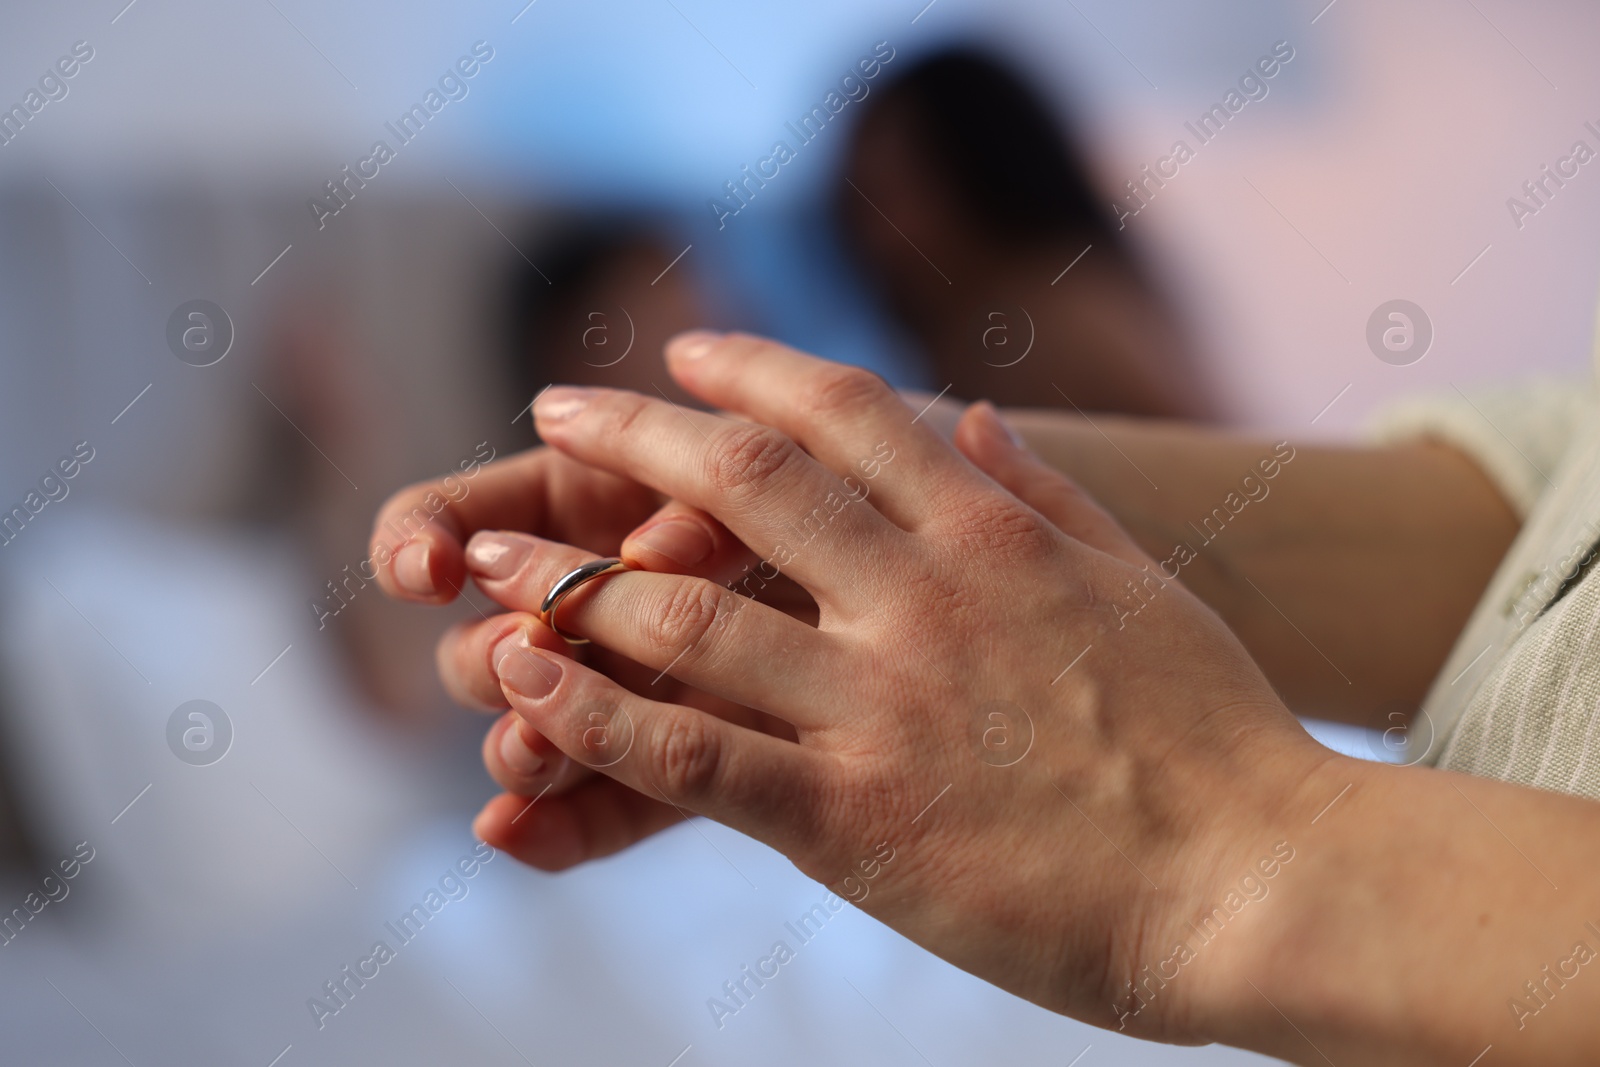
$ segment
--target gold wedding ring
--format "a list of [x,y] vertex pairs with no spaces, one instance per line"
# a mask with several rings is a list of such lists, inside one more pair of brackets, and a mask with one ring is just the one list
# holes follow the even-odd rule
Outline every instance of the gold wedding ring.
[[594,560],[575,568],[557,580],[546,595],[540,607],[539,618],[549,628],[568,642],[575,645],[589,643],[589,639],[571,635],[561,630],[556,622],[556,613],[561,604],[569,595],[588,582],[617,572],[631,568],[619,558],[612,557]]

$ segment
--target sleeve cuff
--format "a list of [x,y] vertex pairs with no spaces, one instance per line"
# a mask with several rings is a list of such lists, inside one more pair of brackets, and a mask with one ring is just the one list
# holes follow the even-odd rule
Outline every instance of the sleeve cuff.
[[1546,488],[1579,427],[1598,412],[1592,384],[1573,381],[1544,380],[1524,383],[1511,388],[1459,391],[1401,401],[1380,411],[1368,428],[1367,438],[1375,444],[1393,444],[1420,439],[1436,440],[1456,448],[1479,466],[1521,519],[1525,519]]

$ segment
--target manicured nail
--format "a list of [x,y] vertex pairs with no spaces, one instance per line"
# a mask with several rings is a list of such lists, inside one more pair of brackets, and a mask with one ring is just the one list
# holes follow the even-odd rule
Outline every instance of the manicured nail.
[[698,359],[704,356],[723,335],[715,331],[701,329],[688,331],[675,336],[668,341],[666,348],[676,358],[687,360]]
[[689,520],[674,520],[660,523],[637,536],[634,540],[635,547],[652,551],[678,567],[689,568],[705,560],[711,553],[714,547],[710,534],[699,524]]
[[523,778],[532,778],[540,774],[546,767],[546,760],[535,754],[523,735],[523,724],[519,721],[512,721],[502,733],[499,747],[501,760],[510,772]]
[[471,537],[466,550],[466,558],[469,569],[474,575],[493,580],[503,580],[512,577],[523,565],[531,553],[532,545],[529,540],[516,534],[493,531],[480,531]]
[[581,411],[587,404],[590,398],[589,390],[570,387],[552,387],[545,390],[535,401],[534,412],[536,418],[543,421],[552,422],[567,420]]
[[549,695],[560,681],[561,668],[553,657],[546,656],[533,648],[524,634],[519,632],[501,640],[494,650],[495,671],[508,698],[515,696],[524,700],[539,700]]
[[398,585],[409,594],[419,597],[432,597],[437,593],[429,565],[431,546],[425,542],[413,541],[403,546],[393,559],[393,575]]

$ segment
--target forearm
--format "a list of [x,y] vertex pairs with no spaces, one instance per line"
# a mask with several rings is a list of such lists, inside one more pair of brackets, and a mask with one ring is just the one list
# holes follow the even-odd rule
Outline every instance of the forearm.
[[1465,457],[1445,446],[1422,444],[1376,449],[1294,445],[1289,462],[1275,460],[1275,445],[1263,439],[1164,422],[1096,416],[1093,422],[1051,411],[1016,410],[1004,413],[1036,452],[1095,496],[1158,562],[1167,561],[1181,544],[1192,550],[1192,561],[1174,564],[1182,581],[1226,620],[1294,711],[1363,724],[1381,718],[1385,709],[1414,708],[1421,699],[1518,528],[1515,517],[1483,474]]
[[1434,770],[1396,768],[1336,758],[1309,776],[1297,809],[1286,813],[1280,831],[1298,851],[1273,890],[1212,971],[1218,1000],[1197,1010],[1211,1014],[1216,1038],[1309,1064],[1447,1064],[1464,1067],[1493,1045],[1488,1064],[1592,1064],[1600,1034],[1600,804]]

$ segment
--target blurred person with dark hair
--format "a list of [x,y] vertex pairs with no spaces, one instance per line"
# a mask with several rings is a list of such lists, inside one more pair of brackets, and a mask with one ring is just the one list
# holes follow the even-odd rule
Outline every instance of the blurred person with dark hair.
[[695,402],[662,372],[654,356],[671,336],[704,321],[733,323],[730,313],[716,304],[689,264],[675,263],[676,251],[666,223],[628,212],[612,216],[577,216],[541,229],[544,238],[530,242],[532,260],[513,259],[502,299],[506,376],[518,394],[530,398],[553,381],[567,381],[652,392],[657,389],[676,402]]
[[939,384],[949,382],[953,397],[986,397],[1000,404],[1054,405],[1145,415],[1205,417],[1214,413],[1205,380],[1173,309],[1098,193],[1078,136],[1010,64],[985,52],[962,48],[928,56],[873,93],[852,136],[835,208],[842,232],[891,311],[925,351]]
[[[1041,94],[1002,59],[980,51],[956,48],[921,60],[865,96],[830,206],[836,235],[887,315],[912,339],[935,391],[948,383],[950,397],[1143,415],[1213,418],[1216,406],[1177,312],[1098,194],[1078,136]],[[665,222],[625,211],[611,217],[595,214],[541,228],[530,260],[511,259],[504,301],[509,375],[529,398],[553,380],[664,392],[675,401],[694,401],[632,354],[656,352],[672,334],[699,324],[751,328],[761,323],[737,320],[688,264],[673,264],[680,251]],[[805,270],[798,250],[765,245],[742,254],[795,259],[794,269]],[[737,255],[720,269],[738,271]]]

